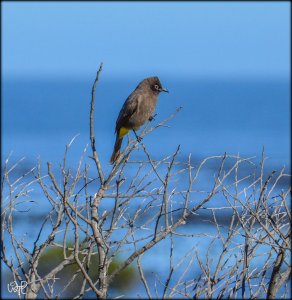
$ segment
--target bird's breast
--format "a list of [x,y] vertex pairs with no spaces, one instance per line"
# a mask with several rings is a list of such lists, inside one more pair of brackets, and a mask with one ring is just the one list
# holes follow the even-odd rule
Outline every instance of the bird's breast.
[[154,111],[156,106],[157,101],[157,97],[151,97],[148,99],[143,99],[138,103],[138,107],[136,111],[132,116],[130,120],[130,121],[132,124],[134,129],[136,130],[141,126],[147,121]]

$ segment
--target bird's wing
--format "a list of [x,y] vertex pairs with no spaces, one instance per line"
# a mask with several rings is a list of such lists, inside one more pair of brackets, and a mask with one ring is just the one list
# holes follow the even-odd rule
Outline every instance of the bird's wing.
[[141,96],[132,93],[127,99],[124,104],[120,112],[116,122],[116,131],[118,131],[118,129],[126,125],[131,116],[138,110],[138,106],[140,101],[141,101]]

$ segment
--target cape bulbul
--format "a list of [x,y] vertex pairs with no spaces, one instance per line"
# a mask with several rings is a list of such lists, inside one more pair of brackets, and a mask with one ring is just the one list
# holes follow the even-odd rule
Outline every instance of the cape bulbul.
[[131,130],[133,130],[137,138],[136,131],[142,125],[149,119],[151,118],[156,106],[158,96],[160,92],[168,92],[168,89],[163,88],[158,77],[149,77],[140,82],[136,88],[129,96],[126,100],[120,112],[116,122],[116,126],[115,130],[116,134],[116,139],[113,152],[109,163],[114,163],[119,155],[123,137]]

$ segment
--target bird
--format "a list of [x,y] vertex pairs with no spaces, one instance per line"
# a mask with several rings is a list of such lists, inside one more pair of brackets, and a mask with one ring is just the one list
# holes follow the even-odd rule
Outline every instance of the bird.
[[162,87],[160,79],[156,76],[146,78],[140,82],[136,88],[128,97],[124,103],[121,109],[117,119],[115,128],[116,138],[113,152],[111,156],[110,163],[114,164],[119,156],[123,138],[130,130],[133,130],[138,141],[140,142],[141,138],[137,135],[136,131],[148,120],[150,121],[153,119],[152,114],[154,111],[157,103],[158,95],[162,92],[170,93],[166,88]]

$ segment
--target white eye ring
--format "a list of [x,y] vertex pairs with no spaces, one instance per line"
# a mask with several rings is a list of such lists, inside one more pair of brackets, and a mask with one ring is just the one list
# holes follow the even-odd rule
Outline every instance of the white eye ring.
[[159,87],[156,83],[155,86],[154,86],[156,90],[159,90]]

